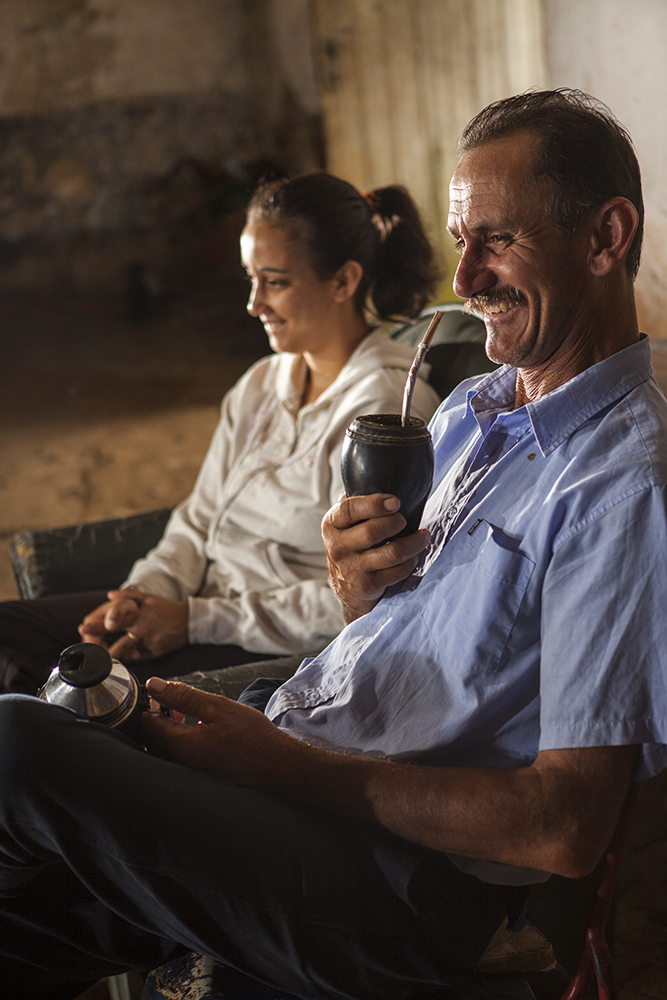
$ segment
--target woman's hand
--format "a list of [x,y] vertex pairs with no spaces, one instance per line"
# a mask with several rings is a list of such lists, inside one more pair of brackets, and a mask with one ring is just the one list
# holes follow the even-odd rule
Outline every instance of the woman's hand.
[[82,641],[104,645],[112,656],[124,662],[152,659],[186,646],[188,642],[188,603],[143,593],[135,588],[129,587],[111,591],[107,595],[108,601],[86,616],[78,629]]
[[332,585],[343,606],[345,617],[348,622],[362,616],[372,609],[388,587],[407,578],[416,566],[420,553],[428,546],[429,532],[421,530],[399,539],[392,538],[405,527],[406,521],[399,511],[400,503],[396,497],[382,494],[361,497],[343,497],[327,512],[322,522],[322,532]]

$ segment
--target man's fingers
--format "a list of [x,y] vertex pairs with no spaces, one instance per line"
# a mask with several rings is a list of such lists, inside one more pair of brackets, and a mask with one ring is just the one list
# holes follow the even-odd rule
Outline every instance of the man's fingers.
[[345,495],[331,509],[325,517],[329,517],[333,527],[340,530],[347,529],[360,522],[382,517],[396,513],[400,507],[400,502],[397,497],[387,494],[374,494],[367,496],[357,496],[349,497]]
[[[364,522],[345,533],[344,543],[338,544],[335,537],[326,549],[330,562],[330,571],[333,576],[344,578],[353,578],[359,574],[372,575],[399,567],[404,567],[411,563],[405,575],[411,572],[420,553],[428,546],[430,538],[428,531],[420,530],[410,535],[399,538],[394,537],[405,524],[404,518],[400,518],[400,523],[392,524],[394,518],[388,518],[381,521]],[[390,530],[387,534],[377,528],[385,522]],[[353,534],[358,543],[351,546]]]
[[421,529],[409,535],[392,539],[380,550],[384,554],[383,566],[396,566],[403,565],[417,558],[428,546],[430,542],[430,532],[426,529]]
[[[170,682],[154,677],[147,682],[148,692],[154,702],[175,712],[199,720],[197,725],[185,725],[154,712],[142,713],[141,724],[142,738],[147,749],[158,756],[241,783],[250,775],[255,774],[256,764],[252,764],[266,741],[280,739],[278,731],[262,712],[219,695],[201,691],[179,682]],[[292,742],[292,738],[283,735],[282,739]]]
[[404,581],[413,571],[418,560],[415,558],[378,571],[373,574],[369,582],[368,589],[370,592],[372,583],[372,588],[377,594],[378,598],[383,595],[387,588]]
[[[143,712],[140,725],[142,741],[148,750],[155,755],[178,763],[187,751],[187,747],[192,741],[192,731],[201,728],[196,726],[186,726],[162,714],[154,712]],[[187,741],[184,746],[183,740]]]
[[[366,497],[343,497],[325,516],[322,523],[322,531],[329,556],[335,563],[355,552],[366,552],[393,538],[404,529],[406,522],[400,511],[400,503],[396,497],[384,494],[377,494]],[[397,564],[421,552],[427,545],[430,537],[427,531],[417,532],[405,537],[412,539],[408,546],[398,550],[392,561]]]
[[80,632],[94,632],[100,634],[104,633],[104,618],[109,605],[105,604],[99,606],[84,617],[78,628]]
[[214,721],[223,709],[223,703],[227,700],[222,696],[200,690],[181,682],[172,682],[156,677],[152,677],[146,682],[149,695],[164,708],[175,710],[205,722]]
[[333,521],[327,522],[326,516],[322,524],[322,534],[329,559],[344,567],[346,558],[366,552],[377,547],[399,533],[405,527],[406,521],[399,511],[390,514],[386,513],[382,516],[358,521],[347,528],[337,528]]
[[395,538],[404,528],[407,522],[400,512],[400,503],[396,497],[388,494],[376,494],[362,497],[343,496],[326,514],[322,522],[322,532],[332,586],[342,604],[346,621],[367,613],[378,601],[387,587],[405,579],[414,569],[419,555],[428,544],[428,533],[419,531],[402,538]]
[[348,530],[353,534],[348,535],[348,543],[354,539],[360,539],[359,551],[376,550],[380,547],[384,547],[384,543],[396,536],[406,525],[405,517],[399,512],[363,522]]

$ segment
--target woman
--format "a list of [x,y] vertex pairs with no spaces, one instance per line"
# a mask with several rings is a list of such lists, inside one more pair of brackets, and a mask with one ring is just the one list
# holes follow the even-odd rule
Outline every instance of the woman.
[[[432,295],[437,275],[434,255],[411,197],[402,187],[387,187],[363,196],[348,183],[323,173],[263,184],[252,197],[241,239],[241,256],[251,284],[248,311],[261,319],[275,354],[256,363],[223,399],[221,418],[191,495],[174,511],[159,546],[135,564],[126,583],[117,590],[0,604],[0,678],[5,690],[34,692],[47,676],[63,647],[81,640],[103,644],[140,677],[165,676],[322,649],[344,626],[338,603],[329,585],[320,527],[322,517],[342,490],[339,456],[346,427],[360,412],[398,412],[414,349],[394,343],[376,328],[380,320],[416,316]],[[422,377],[413,396],[412,413],[428,420],[439,399]]]

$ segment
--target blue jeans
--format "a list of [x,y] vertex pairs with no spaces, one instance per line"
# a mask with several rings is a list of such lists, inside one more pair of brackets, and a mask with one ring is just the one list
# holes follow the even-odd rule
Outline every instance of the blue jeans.
[[287,992],[306,997],[402,1000],[437,992],[438,984],[471,969],[516,897],[516,891],[487,885],[458,871],[443,855],[400,839],[376,827],[284,801],[151,756],[124,736],[27,695],[0,696],[0,909],[0,996],[56,998],[75,996],[91,981],[129,969],[146,971],[185,949],[199,951]]

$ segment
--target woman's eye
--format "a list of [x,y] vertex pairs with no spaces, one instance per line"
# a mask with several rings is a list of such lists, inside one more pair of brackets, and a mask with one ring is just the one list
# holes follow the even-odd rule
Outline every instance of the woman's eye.
[[253,286],[258,286],[262,284],[267,287],[275,289],[285,287],[287,283],[284,279],[273,279],[265,277],[255,277],[246,272],[245,273],[245,280]]

